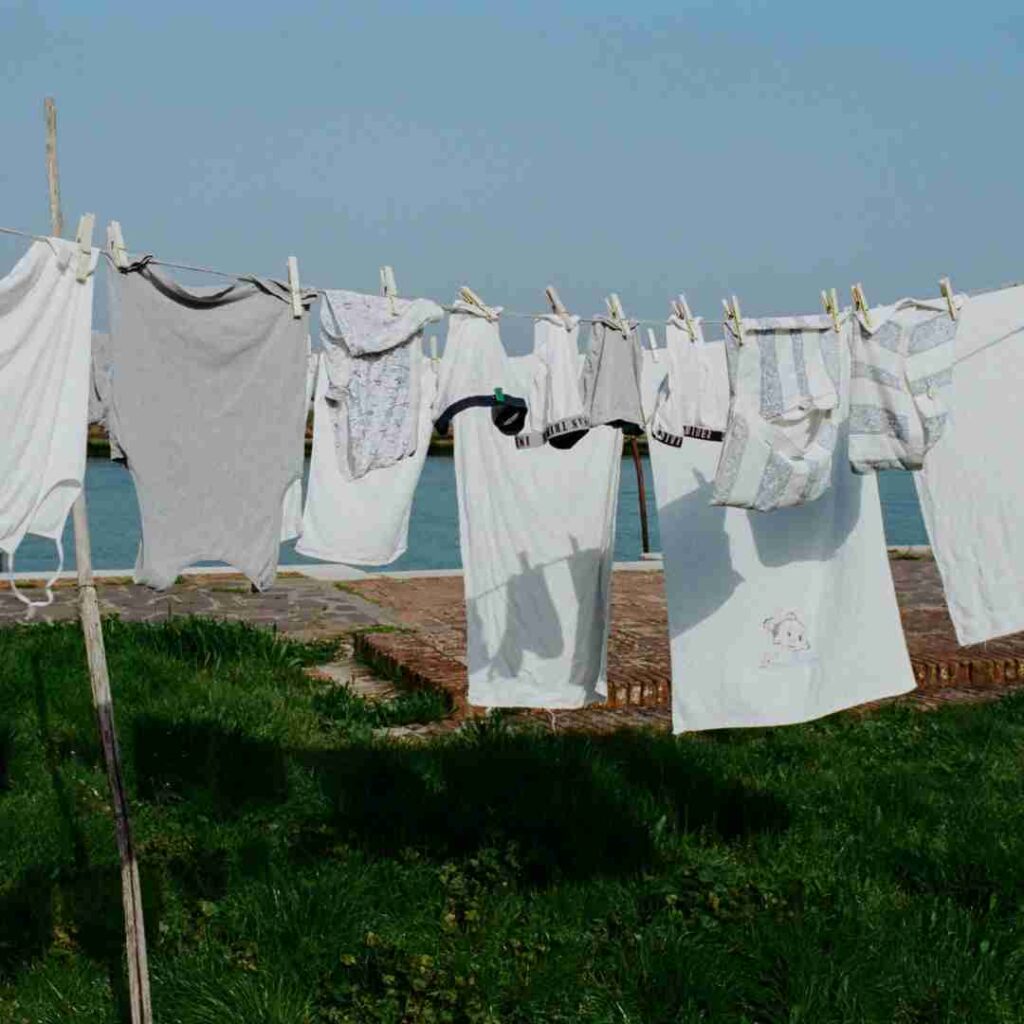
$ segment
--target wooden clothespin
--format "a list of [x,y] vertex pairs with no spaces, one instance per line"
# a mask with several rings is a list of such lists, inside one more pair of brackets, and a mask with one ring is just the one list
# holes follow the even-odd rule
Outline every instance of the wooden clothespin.
[[81,283],[86,281],[90,274],[92,259],[92,237],[95,220],[94,214],[86,213],[80,219],[76,234],[76,243],[78,248],[76,268],[76,280]]
[[827,291],[823,289],[820,293],[825,313],[831,317],[835,331],[839,334],[840,328],[840,324],[838,302],[836,289],[833,288]]
[[733,295],[730,300],[722,300],[727,322],[732,324],[738,344],[742,345],[744,341],[743,324],[740,308],[737,297]]
[[650,348],[655,361],[659,361],[659,356],[656,335],[652,328],[647,328],[647,335]]
[[958,315],[954,300],[953,292],[950,279],[949,277],[943,277],[939,282],[940,292],[946,300],[948,312],[951,320],[957,321]]
[[381,295],[389,299],[392,315],[395,316],[399,315],[395,304],[395,300],[397,296],[397,286],[393,268],[389,265],[385,265],[380,268],[380,273]]
[[464,301],[478,308],[488,320],[496,320],[497,316],[492,308],[486,305],[480,297],[471,289],[467,286],[462,286],[459,291],[460,298]]
[[681,292],[677,299],[673,301],[672,305],[677,317],[683,321],[690,336],[691,342],[697,342],[696,327],[691,311],[684,294]]
[[606,304],[610,317],[620,331],[625,335],[629,335],[629,326],[619,296],[615,293],[611,293],[606,299]]
[[858,282],[851,287],[851,292],[855,311],[860,312],[863,316],[865,324],[870,331],[872,326],[869,309],[863,289],[862,285]]
[[126,248],[120,223],[112,220],[107,227],[107,247],[115,267],[120,270],[124,269],[129,263],[128,252]]
[[545,289],[545,293],[553,312],[562,318],[567,331],[571,329],[571,318],[558,293],[554,286],[549,285]]
[[295,256],[289,256],[287,260],[288,283],[290,291],[292,310],[294,319],[303,317],[303,306],[300,288],[300,283],[297,259]]

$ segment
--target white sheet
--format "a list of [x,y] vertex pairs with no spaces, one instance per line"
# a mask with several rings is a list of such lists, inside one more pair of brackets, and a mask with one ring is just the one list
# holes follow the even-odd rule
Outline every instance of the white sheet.
[[[549,447],[521,448],[494,427],[488,407],[464,409],[454,421],[460,537],[466,601],[470,703],[490,707],[578,708],[607,696],[606,660],[613,547],[622,444],[620,431],[604,426],[594,428],[569,451]],[[535,366],[535,356],[508,359],[508,369],[526,394]]]
[[956,336],[951,425],[926,457],[923,469],[914,476],[931,544],[944,584],[949,609],[960,644],[973,644],[1024,629],[1024,476],[1021,472],[1020,441],[1024,427],[1024,408],[1020,393],[1024,375],[1024,286],[976,296],[964,306]]
[[[846,430],[840,436],[830,489],[812,504],[765,513],[710,505],[721,443],[687,437],[678,449],[652,440],[650,445],[664,563],[671,640],[673,725],[676,732],[728,727],[781,725],[813,719],[840,709],[913,690],[915,684],[902,632],[886,551],[876,478],[854,476],[846,460]],[[709,343],[707,386],[728,390],[724,344]],[[656,362],[644,352],[644,399],[655,394],[666,372],[667,359]],[[848,352],[842,366],[848,380]]]

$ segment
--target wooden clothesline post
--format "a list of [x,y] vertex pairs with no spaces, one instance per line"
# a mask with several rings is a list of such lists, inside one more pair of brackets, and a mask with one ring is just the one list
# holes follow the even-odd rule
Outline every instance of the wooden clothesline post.
[[[92,695],[111,795],[120,865],[132,1024],[152,1024],[152,1016],[145,932],[138,865],[136,861],[113,708],[100,614],[93,573],[86,501],[84,485],[72,508],[80,617],[87,656]],[[52,235],[58,238],[63,234],[57,155],[56,107],[52,97],[45,100],[46,135],[46,158]]]

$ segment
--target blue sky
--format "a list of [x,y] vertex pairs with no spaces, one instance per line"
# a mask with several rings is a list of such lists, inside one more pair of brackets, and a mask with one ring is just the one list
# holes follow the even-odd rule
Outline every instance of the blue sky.
[[1,107],[0,224],[44,231],[48,225],[43,149],[42,97],[58,99],[63,200],[70,231],[83,210],[122,221],[129,248],[236,271],[283,275],[287,254],[298,254],[303,279],[318,286],[376,289],[379,264],[394,265],[400,290],[448,300],[466,282],[489,301],[523,311],[543,308],[543,285],[554,282],[570,307],[586,315],[613,289],[634,316],[661,317],[672,294],[685,289],[694,310],[717,319],[722,295],[735,291],[748,314],[816,311],[819,288],[862,280],[870,301],[934,292],[939,275],[969,289],[1023,278],[1020,102],[1024,17],[1013,3],[671,3],[489,4],[185,3],[6,3],[0,11],[0,53],[6,73]]

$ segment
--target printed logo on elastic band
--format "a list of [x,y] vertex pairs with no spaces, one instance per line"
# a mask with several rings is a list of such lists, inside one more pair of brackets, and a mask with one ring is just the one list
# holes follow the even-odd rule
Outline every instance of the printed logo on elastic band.
[[660,427],[653,427],[652,436],[660,442],[672,447],[681,447],[685,438],[690,438],[703,441],[722,442],[724,438],[724,432],[710,428],[687,425],[682,428],[681,434],[671,433]]

